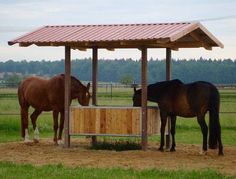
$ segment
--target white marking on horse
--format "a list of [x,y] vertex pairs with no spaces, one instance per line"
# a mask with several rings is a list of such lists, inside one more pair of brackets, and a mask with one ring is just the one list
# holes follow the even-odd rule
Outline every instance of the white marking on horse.
[[65,144],[64,143],[63,140],[58,140],[58,144],[61,145]]
[[207,151],[203,150],[201,150],[200,153],[200,155],[207,155]]
[[30,137],[29,139],[29,134],[28,129],[25,129],[25,135],[24,142],[27,143],[31,142]]
[[37,127],[36,128],[34,132],[34,138],[33,139],[35,143],[38,143],[40,138],[39,135],[39,131]]

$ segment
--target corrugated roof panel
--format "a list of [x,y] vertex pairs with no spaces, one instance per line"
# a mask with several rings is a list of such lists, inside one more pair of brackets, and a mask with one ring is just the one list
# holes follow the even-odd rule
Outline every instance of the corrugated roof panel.
[[157,24],[124,24],[102,25],[79,25],[57,26],[46,26],[42,28],[38,29],[19,38],[9,42],[10,45],[17,43],[27,43],[31,44],[50,43],[59,43],[59,45],[63,43],[78,42],[95,42],[118,41],[127,41],[150,40],[162,39],[164,38],[175,39],[175,40],[180,38],[182,34],[189,33],[189,28],[191,32],[191,27],[195,25],[196,26],[203,29],[204,33],[211,35],[209,35],[213,42],[216,41],[216,44],[220,43],[214,36],[209,33],[198,23],[161,23]]
[[174,23],[166,24],[131,24],[109,25],[92,25],[70,26],[47,26],[23,37],[22,37],[16,41],[33,42],[60,42],[65,41],[63,42],[88,41],[104,41],[125,40],[129,40],[152,39],[156,39],[161,38],[168,37],[168,30],[172,29],[177,30],[184,27],[190,23],[177,23],[179,24]]

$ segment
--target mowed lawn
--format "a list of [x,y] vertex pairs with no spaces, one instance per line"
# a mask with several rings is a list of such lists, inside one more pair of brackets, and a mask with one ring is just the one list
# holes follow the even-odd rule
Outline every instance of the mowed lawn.
[[[173,171],[147,170],[140,171],[119,169],[99,169],[77,168],[67,168],[63,166],[52,166],[34,167],[30,165],[18,165],[7,162],[0,162],[0,178],[77,178],[152,178],[210,178],[221,178],[225,177],[212,170],[196,171]],[[23,140],[20,136],[20,124],[19,105],[17,100],[16,89],[0,89],[0,143]],[[236,89],[230,90],[220,90],[221,98],[220,119],[222,130],[222,140],[224,145],[229,145],[236,146]],[[177,117],[176,136],[176,143],[197,144],[202,144],[202,137],[200,128],[195,118],[181,118]],[[98,105],[121,106],[132,106],[132,100],[133,88],[113,88],[112,90],[109,88],[98,88]],[[51,112],[46,112],[38,117],[38,124],[41,137],[52,138],[53,136],[53,122]],[[159,136],[153,136],[148,138],[150,140],[159,142]],[[32,136],[32,126],[30,120],[29,121],[30,131]],[[72,105],[77,105],[77,101],[73,101]],[[205,118],[208,124],[208,114]],[[149,103],[149,105],[157,105],[153,103]],[[53,174],[49,177],[48,173]]]

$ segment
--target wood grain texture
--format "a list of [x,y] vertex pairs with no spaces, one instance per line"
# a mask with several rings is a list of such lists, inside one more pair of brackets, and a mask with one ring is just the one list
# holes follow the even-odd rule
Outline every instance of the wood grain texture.
[[[127,107],[129,108],[121,107],[71,107],[70,124],[70,134],[75,135],[83,135],[87,134],[87,135],[91,134],[100,135],[102,134],[107,135],[141,135],[141,108],[137,108]],[[147,117],[148,115],[147,125],[148,135],[159,134],[160,124],[159,110],[156,108],[148,108]]]

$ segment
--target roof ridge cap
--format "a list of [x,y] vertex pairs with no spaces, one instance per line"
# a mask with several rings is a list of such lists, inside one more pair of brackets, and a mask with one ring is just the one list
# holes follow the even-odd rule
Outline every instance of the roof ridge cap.
[[94,27],[92,26],[96,27],[101,26],[101,27],[108,26],[136,26],[153,25],[166,25],[183,24],[187,24],[200,23],[198,22],[193,22],[189,21],[191,22],[168,22],[152,23],[130,23],[114,24],[89,24],[73,25],[49,25],[43,26],[48,28],[53,27]]

